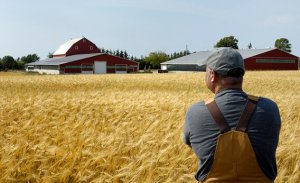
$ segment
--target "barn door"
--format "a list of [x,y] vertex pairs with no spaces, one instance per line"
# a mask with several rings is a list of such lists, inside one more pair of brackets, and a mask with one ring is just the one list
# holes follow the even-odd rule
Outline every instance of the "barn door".
[[106,61],[95,61],[95,74],[103,74],[107,73],[107,68]]

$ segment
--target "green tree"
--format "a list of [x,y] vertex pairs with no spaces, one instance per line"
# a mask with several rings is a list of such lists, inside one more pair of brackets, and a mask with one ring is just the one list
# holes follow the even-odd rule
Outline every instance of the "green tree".
[[184,56],[184,52],[182,51],[180,52],[179,53],[180,57]]
[[288,39],[284,38],[280,38],[276,40],[275,43],[275,47],[282,50],[287,52],[291,52],[292,51],[291,48],[291,44],[290,44]]
[[21,60],[24,64],[25,62],[25,64],[37,61],[40,59],[37,54],[29,54],[29,55],[21,57],[20,61]]
[[248,49],[252,49],[252,46],[251,41],[248,46]]
[[49,52],[47,56],[49,58],[53,58],[53,53],[55,52]]
[[152,68],[156,69],[160,67],[160,63],[164,62],[168,60],[169,60],[168,55],[165,53],[161,51],[156,51],[158,52],[152,52],[145,58],[145,62],[151,65],[152,67]]
[[120,52],[119,49],[117,49],[114,55],[116,56],[120,56]]
[[25,68],[25,63],[23,61],[19,60],[17,60],[16,63],[16,69],[20,70],[24,70]]
[[127,59],[129,58],[129,56],[126,50],[124,52],[124,58]]
[[184,52],[184,56],[187,55],[191,54],[190,53],[190,51],[189,50],[185,50]]
[[120,57],[123,58],[124,58],[124,53],[122,49],[119,54]]
[[149,68],[150,64],[149,64],[145,62],[145,59],[142,55],[140,58],[134,57],[134,59],[132,60],[139,62],[139,69],[141,70],[145,69],[143,70],[147,70],[145,68],[149,67],[147,68]]
[[15,60],[12,56],[4,56],[2,59],[2,66],[4,70],[13,69],[15,69],[17,65],[16,61]]
[[3,68],[2,59],[0,57],[0,71],[4,69]]
[[238,49],[238,40],[233,36],[227,36],[229,37],[225,37],[221,39],[220,39],[214,47],[216,48],[223,47],[230,47],[236,49]]

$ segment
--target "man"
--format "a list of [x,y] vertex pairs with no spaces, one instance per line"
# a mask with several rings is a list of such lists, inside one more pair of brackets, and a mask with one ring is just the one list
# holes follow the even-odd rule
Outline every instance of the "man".
[[199,168],[194,177],[199,181],[205,182],[273,182],[277,174],[277,168],[275,156],[276,150],[278,144],[281,121],[279,111],[277,105],[269,99],[261,97],[248,96],[242,89],[243,76],[245,72],[244,62],[242,57],[237,50],[230,48],[221,48],[214,51],[207,59],[205,81],[208,89],[215,94],[214,99],[207,101],[203,101],[196,103],[190,107],[186,114],[184,126],[184,142],[192,148],[199,160]]

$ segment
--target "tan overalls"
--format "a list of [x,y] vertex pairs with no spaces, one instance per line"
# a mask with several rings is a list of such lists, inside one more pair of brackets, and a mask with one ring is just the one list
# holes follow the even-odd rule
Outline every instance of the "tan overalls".
[[214,100],[207,101],[206,105],[209,110],[221,133],[218,138],[217,144],[211,169],[207,177],[202,183],[216,183],[214,182],[223,183],[223,182],[230,183],[272,183],[272,181],[266,177],[260,168],[257,162],[256,157],[246,131],[247,125],[256,106],[259,97],[249,96],[249,99],[237,125],[235,130],[231,130],[225,120],[222,114],[216,104]]

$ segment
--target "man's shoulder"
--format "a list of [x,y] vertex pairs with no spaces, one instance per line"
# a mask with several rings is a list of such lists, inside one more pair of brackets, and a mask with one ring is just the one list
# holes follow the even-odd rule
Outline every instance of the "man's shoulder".
[[253,101],[257,101],[259,106],[270,107],[277,107],[276,101],[275,103],[273,100],[272,100],[266,97],[260,96],[258,96],[247,94],[248,98],[249,99]]
[[199,101],[194,103],[190,106],[188,111],[198,111],[204,108],[205,108],[205,101],[203,100],[201,101]]
[[276,103],[272,100],[268,98],[262,97],[260,97],[258,101],[257,108],[257,112],[259,113],[263,112],[264,113],[264,117],[267,118],[272,116],[272,118],[275,116],[279,117],[280,115],[279,109]]
[[275,102],[272,100],[268,98],[264,97],[259,97],[258,104],[259,106],[270,107],[276,107],[277,109],[277,105],[276,102]]
[[187,115],[195,114],[199,114],[200,113],[206,108],[205,103],[205,101],[199,101],[194,103],[188,108],[187,113]]

